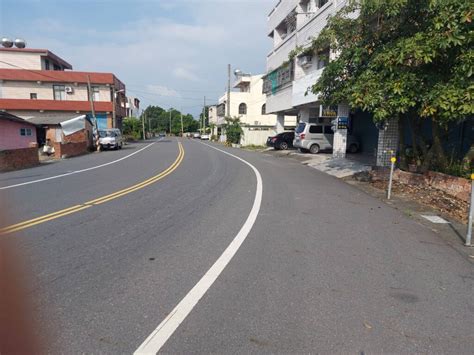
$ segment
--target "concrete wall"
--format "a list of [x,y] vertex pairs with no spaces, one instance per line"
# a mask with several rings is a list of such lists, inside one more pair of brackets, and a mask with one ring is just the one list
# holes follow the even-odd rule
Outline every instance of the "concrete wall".
[[250,127],[243,127],[244,134],[241,138],[241,146],[254,145],[261,145],[261,146],[265,145],[268,137],[273,136],[277,133],[274,128],[267,128],[267,127],[256,130]]
[[[17,149],[26,148],[31,147],[31,144],[36,144],[37,139],[36,132],[36,127],[32,126],[28,124],[24,124],[7,120],[0,120],[0,150]],[[31,129],[32,136],[20,136],[20,128],[26,128]]]
[[[18,67],[23,69],[40,70],[42,69],[41,64],[41,57],[39,53],[23,52],[8,52],[0,51],[0,68],[5,69],[19,69]],[[15,65],[5,64],[7,63],[11,63]]]
[[39,164],[39,160],[38,151],[36,147],[30,147],[32,148],[27,148],[7,150],[0,150],[0,171],[6,171],[20,169],[29,167],[34,166]]
[[[54,96],[53,87],[54,83],[45,82],[40,84],[36,82],[10,81],[2,81],[0,84],[0,98],[7,99],[30,99],[30,93],[36,93],[39,100],[53,100]],[[65,95],[65,99],[69,101],[88,101],[88,96],[87,85],[83,84],[73,85],[75,84],[65,84],[65,86],[71,86],[73,89],[73,93]],[[105,85],[92,85],[99,87],[99,99],[95,101],[111,101],[110,88]],[[58,85],[64,85],[62,82]]]

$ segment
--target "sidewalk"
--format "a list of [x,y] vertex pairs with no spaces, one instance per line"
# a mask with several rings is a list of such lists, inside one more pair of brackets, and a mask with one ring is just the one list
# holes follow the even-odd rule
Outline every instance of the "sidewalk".
[[354,174],[372,170],[370,158],[358,155],[350,155],[345,159],[333,159],[331,154],[325,153],[315,155],[300,153],[295,150],[282,151],[266,150],[262,153],[269,155],[290,158],[298,161],[302,164],[323,172],[327,174],[338,178],[370,195],[378,198],[395,209],[399,210],[422,225],[428,228],[439,235],[446,244],[455,249],[463,256],[474,262],[474,248],[468,248],[464,246],[466,234],[467,225],[429,206],[422,204],[417,201],[393,192],[390,200],[386,200],[386,191],[374,187],[367,181],[353,178]]
[[301,153],[296,150],[279,151],[267,150],[264,153],[278,156],[294,158],[303,164],[338,178],[343,178],[351,176],[357,173],[371,170],[370,157],[367,157],[357,154],[348,155],[347,158],[334,159],[331,153],[309,154],[311,153]]

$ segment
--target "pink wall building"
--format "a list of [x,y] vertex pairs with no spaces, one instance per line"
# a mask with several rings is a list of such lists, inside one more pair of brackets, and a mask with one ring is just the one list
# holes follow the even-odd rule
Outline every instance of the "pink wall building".
[[4,112],[0,112],[0,150],[10,150],[34,147],[37,141],[36,130],[36,126],[16,116]]

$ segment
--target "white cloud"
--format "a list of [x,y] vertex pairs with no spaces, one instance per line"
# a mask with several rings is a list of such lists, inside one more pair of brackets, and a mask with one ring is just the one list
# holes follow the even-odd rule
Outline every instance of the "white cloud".
[[132,89],[156,93],[159,97],[142,96],[142,103],[176,107],[187,106],[196,113],[201,109],[190,98],[206,96],[211,101],[216,101],[225,88],[228,62],[244,71],[258,74],[265,71],[266,56],[272,45],[266,35],[267,13],[278,0],[171,0],[162,0],[158,2],[138,1],[136,6],[143,6],[140,17],[130,16],[131,20],[127,22],[119,22],[105,29],[96,29],[87,17],[77,18],[72,14],[68,17],[58,17],[54,20],[38,17],[37,23],[45,26],[31,26],[20,21],[13,23],[13,30],[21,30],[29,44],[29,48],[42,48],[46,47],[72,64],[75,70],[82,70],[112,72]]
[[199,81],[199,79],[194,73],[189,70],[182,67],[176,67],[173,71],[173,75],[178,78],[187,80],[192,81]]
[[146,86],[147,90],[151,93],[161,96],[174,97],[178,97],[182,96],[175,90],[161,85],[155,85],[151,84]]

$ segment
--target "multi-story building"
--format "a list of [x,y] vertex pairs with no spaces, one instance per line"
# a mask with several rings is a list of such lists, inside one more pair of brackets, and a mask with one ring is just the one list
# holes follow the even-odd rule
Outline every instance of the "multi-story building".
[[[125,86],[113,73],[82,72],[72,71],[72,65],[68,63],[48,50],[37,49],[0,48],[0,110],[8,112],[39,125],[56,124],[84,114],[90,114],[94,110],[99,128],[121,128],[122,118],[126,116],[126,105]],[[89,95],[89,84],[91,92]]]
[[140,101],[138,98],[134,97],[127,97],[127,101],[125,105],[126,109],[126,116],[129,117],[133,117],[138,118],[139,114],[139,112],[140,106],[139,108]]
[[[318,99],[318,95],[313,94],[310,89],[316,82],[321,75],[328,60],[334,59],[335,55],[329,48],[313,52],[309,50],[313,38],[316,38],[327,23],[328,17],[335,14],[347,4],[349,0],[280,0],[268,15],[268,26],[267,33],[273,42],[273,48],[267,56],[267,73],[264,77],[263,91],[266,95],[266,105],[267,113],[277,114],[277,126],[280,131],[284,125],[285,115],[295,115],[300,122],[329,122],[337,118],[347,118],[350,122],[350,133],[357,136],[363,149],[369,154],[373,154],[377,146],[378,131],[367,115],[358,113],[357,120],[346,104],[342,103],[336,107],[323,107]],[[333,154],[337,157],[345,157],[347,129],[341,129],[334,132]],[[290,52],[300,47],[308,49],[293,59],[289,60]]]
[[[224,117],[228,115],[232,117],[239,117],[244,131],[241,144],[246,145],[252,144],[257,145],[261,145],[265,144],[267,137],[274,134],[276,129],[276,114],[267,114],[266,101],[266,96],[263,92],[263,82],[262,75],[256,75],[244,74],[237,71],[233,89],[230,93],[230,110],[228,114],[227,109],[227,93],[223,94],[219,99],[219,103],[216,108],[216,120],[218,127],[225,123]],[[295,127],[296,120],[289,118],[286,123],[288,129]]]

